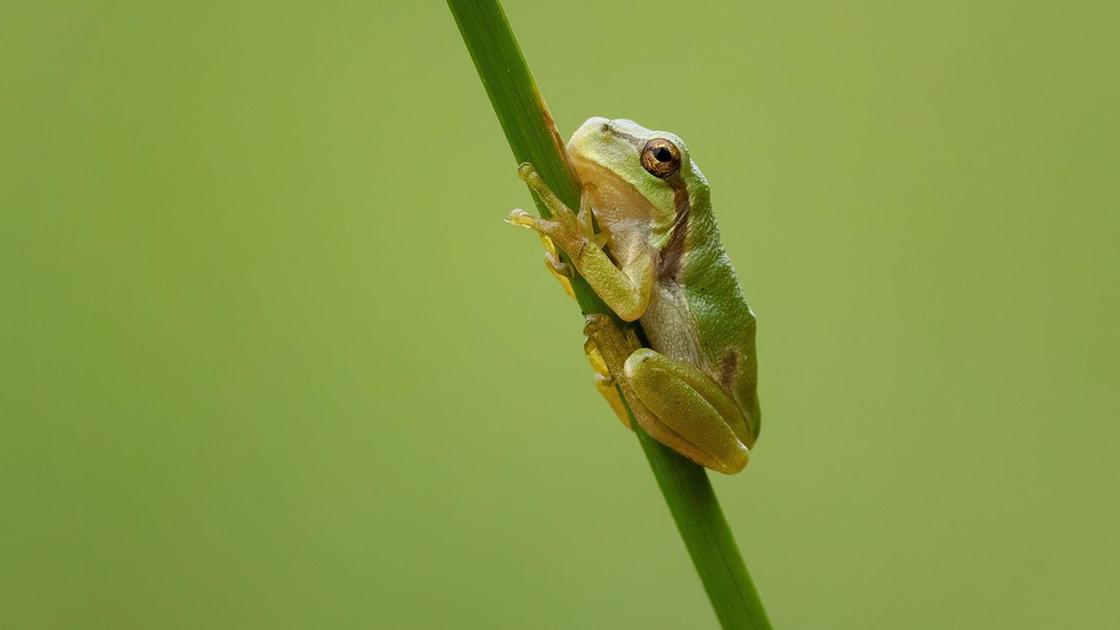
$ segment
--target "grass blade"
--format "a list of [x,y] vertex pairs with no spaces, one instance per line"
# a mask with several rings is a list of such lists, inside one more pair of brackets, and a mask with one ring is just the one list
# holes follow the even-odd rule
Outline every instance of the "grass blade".
[[[577,208],[579,204],[579,184],[567,159],[562,141],[534,81],[499,3],[495,0],[447,0],[517,162],[532,162],[548,184],[569,207]],[[768,629],[770,625],[764,609],[722,512],[705,470],[652,439],[635,422],[631,422],[722,627],[729,629]],[[576,298],[584,314],[595,313],[613,314],[578,275],[573,281]],[[542,215],[547,216],[548,210],[538,201],[537,206]]]

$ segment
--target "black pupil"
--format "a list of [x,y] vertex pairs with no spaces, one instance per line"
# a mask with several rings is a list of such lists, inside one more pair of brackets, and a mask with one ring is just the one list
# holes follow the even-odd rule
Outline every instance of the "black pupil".
[[671,161],[671,153],[667,148],[663,147],[659,147],[654,150],[654,156],[658,161],[663,162],[667,162]]

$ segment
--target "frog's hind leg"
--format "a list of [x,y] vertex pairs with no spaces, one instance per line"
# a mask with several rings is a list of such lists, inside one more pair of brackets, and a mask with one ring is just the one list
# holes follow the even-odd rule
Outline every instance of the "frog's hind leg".
[[[622,329],[608,316],[600,314],[587,315],[584,330],[618,387],[634,418],[643,429],[656,440],[702,465],[708,466],[711,458],[672,428],[659,420],[652,410],[645,405],[625,375],[625,364],[629,356],[640,350],[641,346],[634,332],[630,329]],[[621,408],[623,400],[618,401]]]
[[693,447],[703,453],[702,458],[692,458],[702,465],[727,474],[738,472],[747,464],[749,455],[748,445],[753,443],[744,413],[736,401],[709,375],[692,365],[671,359],[651,349],[643,348],[631,354],[624,364],[624,377],[640,401],[662,422]]
[[748,444],[753,443],[744,414],[733,398],[709,376],[698,368],[669,358],[653,350],[640,347],[632,332],[622,330],[606,316],[592,315],[587,318],[585,332],[598,350],[609,371],[615,378],[638,423],[655,439],[701,465],[728,474],[740,471],[747,464],[749,453]]

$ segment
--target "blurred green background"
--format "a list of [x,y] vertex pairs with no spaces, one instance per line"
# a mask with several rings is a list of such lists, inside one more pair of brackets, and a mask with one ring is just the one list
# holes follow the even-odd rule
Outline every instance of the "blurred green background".
[[[579,314],[542,268],[539,242],[501,222],[510,208],[530,201],[450,14],[442,3],[329,2],[3,3],[0,27],[0,628],[712,628],[716,622],[638,446],[599,399],[582,355]],[[1116,2],[657,3],[508,1],[507,12],[563,134],[591,115],[625,117],[682,134],[710,180],[727,247],[758,316],[764,430],[747,473],[713,480],[774,623],[783,628],[1039,628],[1119,626],[1118,392],[1120,61]]]

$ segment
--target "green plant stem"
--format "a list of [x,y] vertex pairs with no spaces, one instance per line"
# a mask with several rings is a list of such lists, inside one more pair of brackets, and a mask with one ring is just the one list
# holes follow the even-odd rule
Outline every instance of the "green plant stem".
[[[532,77],[502,9],[496,0],[447,0],[450,8],[498,117],[517,162],[532,162],[546,182],[569,207],[579,207],[579,183],[567,159],[563,143]],[[765,629],[771,626],[715,495],[705,470],[652,439],[631,419],[640,443],[723,628]],[[572,283],[581,312],[614,315],[578,275]],[[548,210],[537,199],[537,208],[546,217]]]

